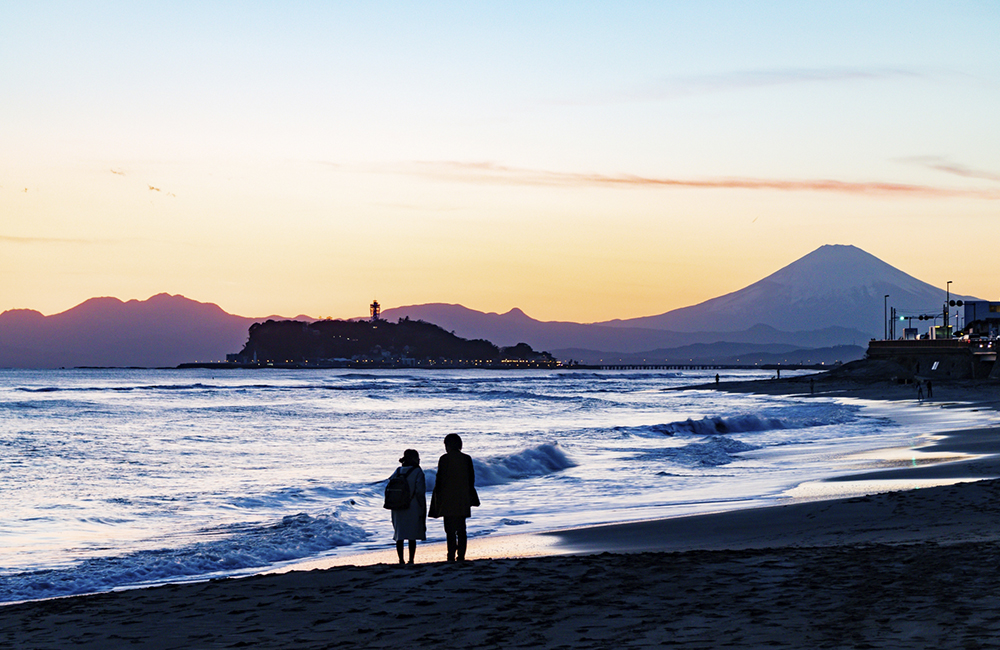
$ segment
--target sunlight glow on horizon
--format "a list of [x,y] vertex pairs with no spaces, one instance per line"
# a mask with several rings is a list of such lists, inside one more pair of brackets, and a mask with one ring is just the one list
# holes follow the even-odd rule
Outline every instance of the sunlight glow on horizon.
[[24,307],[55,314],[97,295],[141,300],[163,291],[214,304],[239,315],[361,316],[374,295],[386,307],[444,301],[499,314],[517,307],[537,319],[589,322],[658,314],[743,288],[825,244],[853,244],[922,280],[986,299],[1000,299],[1000,269],[991,239],[1000,210],[1000,8],[988,3],[943,7],[933,3],[846,3],[836,7],[720,2],[702,5],[521,3],[497,5],[365,3],[158,4],[42,3],[6,8],[0,30],[0,75],[7,98],[0,108],[0,310]]

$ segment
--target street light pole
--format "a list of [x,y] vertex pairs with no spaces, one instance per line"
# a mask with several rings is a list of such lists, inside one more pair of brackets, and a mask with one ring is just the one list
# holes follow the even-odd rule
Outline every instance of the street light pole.
[[946,333],[949,325],[949,312],[950,290],[950,285],[953,281],[947,281],[946,286],[946,300],[945,304],[944,313],[943,325],[946,331]]
[[888,340],[888,326],[887,305],[887,301],[889,294],[884,295],[884,323],[885,329],[884,340]]

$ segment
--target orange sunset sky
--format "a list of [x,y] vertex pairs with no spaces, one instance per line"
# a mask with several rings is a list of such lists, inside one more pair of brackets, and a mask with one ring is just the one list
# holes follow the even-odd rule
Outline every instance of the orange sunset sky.
[[159,292],[178,293],[244,315],[360,316],[374,297],[385,307],[443,301],[500,313],[517,306],[538,319],[588,322],[661,313],[742,288],[826,243],[853,244],[919,278],[964,295],[1000,300],[1000,119],[1000,5],[994,2],[419,3],[387,2],[5,2],[0,22],[0,309],[29,308],[56,314],[94,295],[144,299]]

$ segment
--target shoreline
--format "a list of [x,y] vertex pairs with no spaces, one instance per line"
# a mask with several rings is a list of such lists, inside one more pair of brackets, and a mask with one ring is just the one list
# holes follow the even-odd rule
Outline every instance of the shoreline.
[[[505,647],[526,644],[542,647],[693,647],[796,647],[864,644],[870,647],[970,647],[972,640],[1000,640],[1000,618],[992,614],[1000,601],[993,593],[1000,570],[1000,426],[946,432],[923,451],[976,455],[970,459],[873,471],[828,480],[887,482],[898,478],[959,482],[921,489],[531,534],[470,539],[470,563],[455,565],[420,560],[444,555],[442,545],[420,544],[415,566],[395,566],[395,550],[318,561],[311,571],[306,563],[261,575],[12,604],[0,606],[0,637],[10,648],[115,647],[170,648],[254,645],[277,648],[387,647],[409,642]],[[815,395],[891,401],[913,399],[914,386],[826,378],[814,384]],[[932,404],[1000,410],[1000,389],[994,385],[967,386],[958,383],[935,385]],[[786,379],[690,386],[684,389],[809,395],[809,376]]]
[[[819,501],[828,502],[858,497],[851,495],[839,497],[814,497],[789,503],[650,519],[579,525],[564,529],[474,537],[469,538],[469,556],[487,559],[521,558],[601,552],[633,552],[693,550],[695,546],[662,540],[651,542],[636,541],[636,535],[666,527],[667,522],[705,518],[724,518],[744,512],[757,513]],[[875,469],[819,480],[819,483],[871,482],[882,483],[902,479],[916,485],[912,489],[926,489],[937,483],[951,483],[961,479],[978,480],[1000,476],[1000,457],[994,461],[982,459],[977,455],[1000,454],[1000,429],[996,434],[997,443],[979,441],[988,427],[941,432],[947,438],[912,450],[929,454],[919,467],[903,466],[880,470]],[[748,380],[689,385],[665,389],[669,391],[704,390],[771,395],[791,395],[856,399],[874,402],[918,402],[913,385],[838,379],[822,375],[810,395],[810,380],[818,375],[802,375],[790,378]],[[929,407],[1000,411],[1000,384],[965,381],[939,387],[934,399],[921,401]],[[381,563],[392,564],[397,561],[394,548],[296,562],[264,573],[282,573],[347,566],[368,566]],[[417,562],[427,556],[444,558],[446,553],[443,541],[418,545]],[[900,492],[898,486],[873,492]],[[615,544],[617,537],[629,539],[627,543]],[[933,458],[934,453],[945,458]]]
[[[935,510],[932,504],[953,492],[953,486],[978,485],[963,492],[968,502],[980,504],[990,499],[978,492],[985,490],[1000,502],[1000,426],[942,432],[939,439],[914,451],[943,454],[950,460],[932,460],[923,464],[868,471],[822,479],[823,483],[865,482],[890,488],[855,496],[801,500],[790,503],[644,520],[589,525],[532,533],[480,537],[469,539],[469,557],[489,560],[600,553],[685,552],[699,550],[743,550],[803,544],[803,522],[822,516],[832,527],[811,526],[807,536],[811,546],[823,546],[838,543],[903,543],[925,540],[920,530],[902,529],[891,533],[884,523],[889,515],[898,512],[896,494],[911,493],[908,507],[923,507],[928,514],[924,521],[941,535],[958,514],[960,504],[948,513]],[[267,573],[396,563],[395,549],[303,562]],[[1000,526],[993,532],[994,517],[979,521],[979,507],[961,515],[966,518],[961,525],[974,525],[980,528],[955,531],[934,539],[940,543],[976,540],[1000,542]],[[445,557],[444,543],[419,544],[416,562],[421,563],[421,556]],[[891,489],[892,481],[930,485],[905,489]],[[759,533],[760,522],[767,521],[768,534]],[[857,528],[853,533],[846,529],[847,525]]]
[[801,375],[788,378],[721,382],[720,384],[704,384],[673,388],[668,390],[686,390],[705,389],[739,393],[756,393],[768,395],[779,395],[845,397],[883,401],[922,401],[929,404],[947,404],[952,402],[1000,410],[1000,382],[985,380],[956,380],[944,381],[936,380],[933,384],[933,395],[919,400],[916,384],[891,381],[881,376],[854,376],[847,370],[823,373]]

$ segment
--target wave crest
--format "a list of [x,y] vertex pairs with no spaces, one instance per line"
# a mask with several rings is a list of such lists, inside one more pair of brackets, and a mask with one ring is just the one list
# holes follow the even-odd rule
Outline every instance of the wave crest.
[[285,517],[277,523],[266,526],[230,526],[204,532],[211,535],[225,534],[222,539],[191,544],[183,547],[142,551],[123,556],[88,559],[70,568],[20,573],[0,578],[0,602],[45,598],[103,591],[126,585],[138,585],[176,580],[184,578],[207,577],[220,572],[226,573],[309,557],[336,547],[364,540],[371,535],[360,528],[339,519],[336,514],[313,516],[302,513]]
[[750,414],[728,417],[708,417],[698,420],[688,419],[682,422],[677,422],[661,425],[661,431],[667,435],[683,434],[704,435],[712,435],[777,430],[787,428],[785,423],[781,420],[776,418],[763,418]]
[[[562,450],[557,443],[553,442],[525,449],[511,455],[488,458],[484,460],[472,458],[476,476],[475,485],[481,487],[505,484],[518,480],[548,475],[577,465]],[[436,470],[429,469],[424,471],[428,492],[432,491],[436,477]]]

